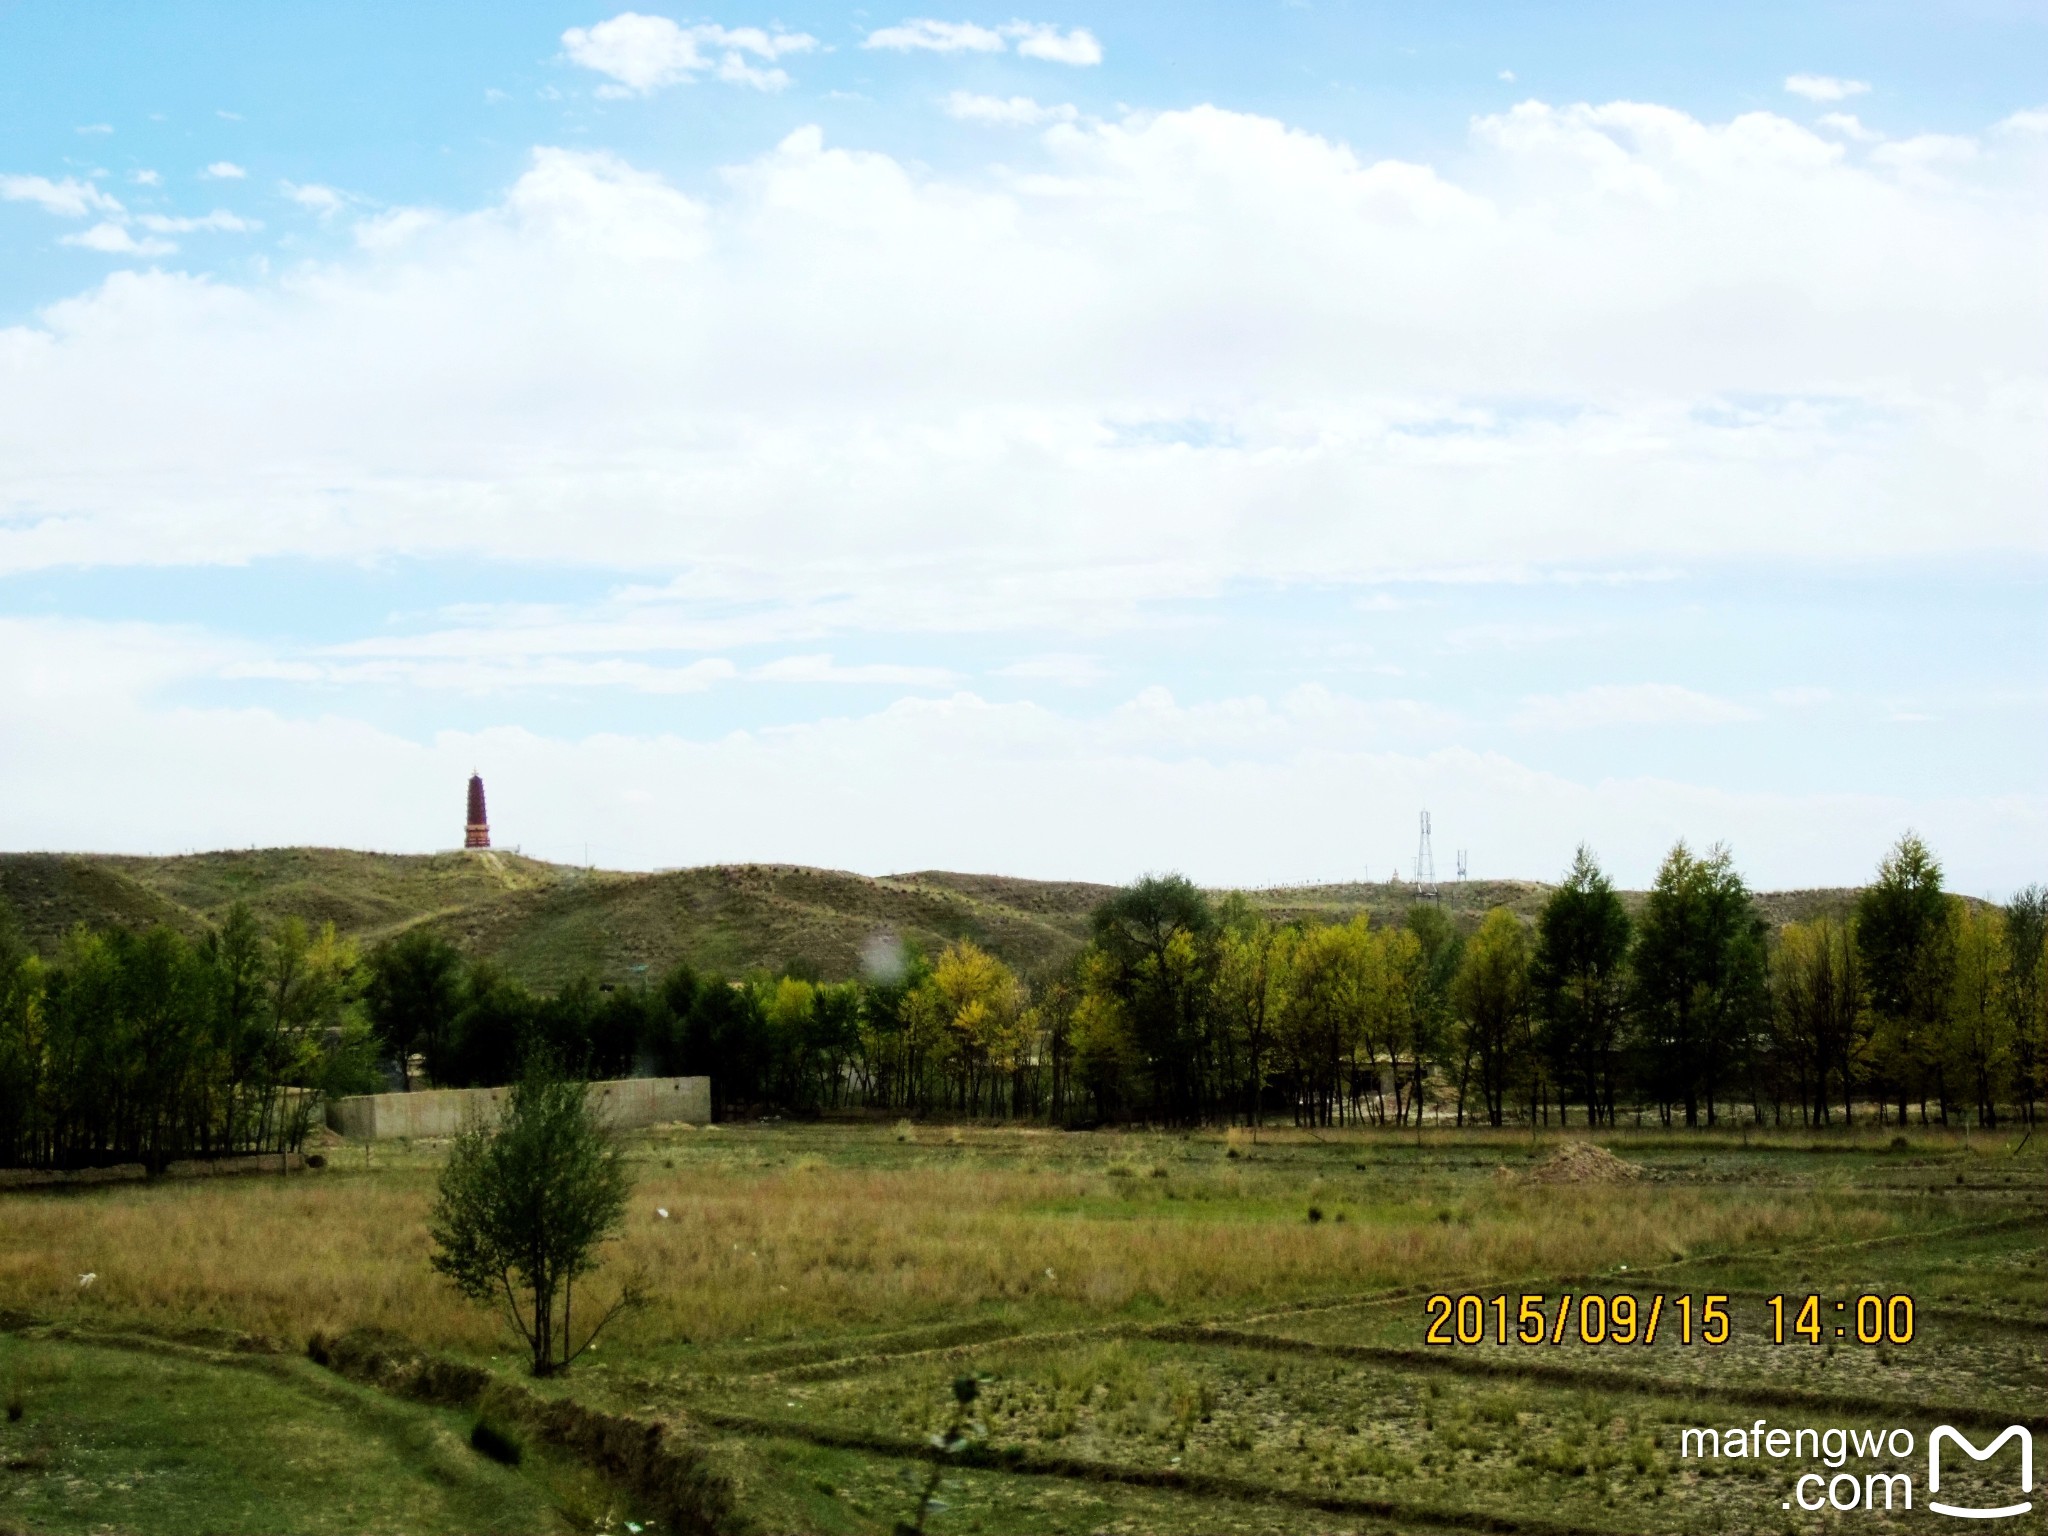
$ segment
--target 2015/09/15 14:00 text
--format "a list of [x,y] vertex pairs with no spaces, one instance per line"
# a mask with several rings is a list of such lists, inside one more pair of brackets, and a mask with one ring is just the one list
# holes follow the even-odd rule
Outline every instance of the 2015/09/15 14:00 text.
[[[1538,1293],[1486,1295],[1435,1293],[1424,1302],[1429,1321],[1424,1341],[1429,1346],[1495,1345],[1654,1345],[1662,1338],[1685,1345],[1725,1346],[1735,1334],[1729,1293],[1636,1294],[1565,1293],[1554,1296]],[[1915,1306],[1911,1295],[1868,1294],[1835,1302],[1817,1295],[1765,1297],[1760,1317],[1774,1344],[1805,1343],[1819,1345],[1828,1339],[1870,1345],[1912,1343],[1915,1331]]]

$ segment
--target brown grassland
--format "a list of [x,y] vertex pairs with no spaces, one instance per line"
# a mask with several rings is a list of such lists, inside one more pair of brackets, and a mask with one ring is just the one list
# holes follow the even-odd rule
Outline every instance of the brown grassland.
[[[611,1267],[657,1277],[652,1306],[632,1323],[636,1351],[989,1317],[1052,1326],[1109,1316],[1160,1317],[1416,1283],[1601,1269],[1627,1259],[1876,1236],[1904,1229],[1898,1213],[1737,1186],[1548,1188],[1444,1173],[1392,1190],[1372,1164],[1325,1170],[1298,1149],[1365,1143],[1270,1133],[1249,1162],[1216,1137],[1079,1136],[1037,1131],[923,1131],[884,1162],[858,1133],[792,1129],[776,1133],[683,1130],[636,1146],[637,1199]],[[89,1195],[14,1200],[0,1266],[0,1305],[39,1311],[55,1301],[123,1322],[186,1322],[286,1337],[358,1327],[389,1329],[431,1348],[486,1355],[502,1339],[493,1318],[464,1303],[429,1270],[427,1224],[439,1154],[431,1148],[337,1155],[334,1168],[316,1176],[125,1187]],[[87,1296],[69,1297],[83,1272],[98,1276]],[[1328,1223],[1307,1223],[1307,1204],[1328,1207]]]

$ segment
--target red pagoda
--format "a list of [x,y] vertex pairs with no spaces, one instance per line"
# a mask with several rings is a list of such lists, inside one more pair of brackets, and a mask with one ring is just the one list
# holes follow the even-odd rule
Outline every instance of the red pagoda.
[[468,783],[467,812],[464,847],[468,849],[486,849],[490,847],[489,831],[486,812],[484,786],[480,775],[473,773]]

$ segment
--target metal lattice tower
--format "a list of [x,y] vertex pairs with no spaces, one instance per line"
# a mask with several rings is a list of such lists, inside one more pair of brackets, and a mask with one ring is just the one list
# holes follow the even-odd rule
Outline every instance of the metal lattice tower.
[[1417,858],[1414,868],[1414,894],[1417,899],[1437,900],[1439,891],[1434,874],[1430,819],[1429,811],[1425,810],[1420,813],[1420,833]]
[[1464,883],[1468,876],[1468,859],[1467,850],[1459,849],[1456,855],[1456,876],[1459,883]]

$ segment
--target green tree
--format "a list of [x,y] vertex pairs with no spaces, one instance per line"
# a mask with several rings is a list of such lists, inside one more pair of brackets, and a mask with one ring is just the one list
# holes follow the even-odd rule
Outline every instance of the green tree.
[[44,1077],[47,1064],[44,1005],[45,974],[42,962],[31,954],[15,934],[5,902],[0,902],[0,1164],[36,1165],[49,1159],[49,1131]]
[[1218,923],[1206,896],[1183,876],[1146,877],[1098,906],[1090,919],[1094,943],[1104,962],[1098,978],[1116,998],[1128,1037],[1142,1063],[1155,1118],[1170,1123],[1192,1123],[1213,1106],[1215,1057],[1210,1012]]
[[1466,947],[1452,994],[1464,1042],[1464,1066],[1460,1072],[1459,1123],[1463,1124],[1466,1079],[1475,1071],[1490,1125],[1503,1125],[1506,1103],[1521,1056],[1526,1049],[1530,1007],[1529,948],[1522,922],[1505,906],[1491,909]]
[[1639,1031],[1647,1071],[1668,1121],[1673,1107],[1682,1102],[1686,1126],[1697,1126],[1703,1102],[1708,1125],[1715,1124],[1717,1100],[1748,1052],[1751,1034],[1763,1024],[1767,1005],[1763,921],[1725,846],[1717,845],[1696,857],[1682,840],[1668,853],[1646,902],[1632,959]]
[[[264,1005],[267,947],[262,929],[246,901],[233,902],[219,928],[207,933],[200,945],[210,980],[210,1027],[216,1060],[215,1082],[209,1083],[209,1097],[217,1093],[220,1141],[230,1148],[255,1139],[268,1092],[258,1084],[268,1058]],[[210,1130],[215,1119],[211,1104],[205,1117]]]
[[453,1028],[447,1032],[438,1050],[429,1050],[424,1064],[431,1081],[444,1086],[499,1085],[517,1076],[520,1063],[531,1051],[538,1028],[539,1003],[522,984],[491,962],[481,958],[468,969],[463,988],[462,1005]]
[[1372,1056],[1368,1034],[1376,968],[1369,920],[1362,914],[1349,922],[1307,929],[1295,947],[1281,1019],[1281,1041],[1290,1059],[1299,1109],[1312,1124],[1328,1124],[1356,1113],[1366,1084],[1366,1067]]
[[440,1181],[430,1232],[437,1247],[429,1262],[472,1301],[502,1305],[530,1350],[532,1374],[543,1377],[567,1369],[613,1319],[642,1300],[638,1286],[629,1281],[577,1344],[572,1334],[575,1282],[598,1267],[598,1247],[620,1230],[631,1180],[621,1151],[590,1105],[586,1084],[563,1078],[537,1057],[508,1092],[496,1125],[474,1119],[457,1137]]
[[[1376,1116],[1404,1125],[1411,1107],[1420,1125],[1426,1067],[1430,1049],[1425,1011],[1426,955],[1419,937],[1406,927],[1381,928],[1372,932],[1365,1047]],[[1377,1063],[1381,1049],[1387,1054],[1384,1070]],[[1394,1095],[1390,1111],[1384,1101],[1387,1090]]]
[[1575,1087],[1590,1124],[1613,1121],[1621,1034],[1625,1013],[1625,976],[1631,924],[1617,894],[1588,847],[1580,845],[1566,878],[1547,900],[1538,922],[1532,981],[1541,1039],[1558,1085]]
[[1416,1025],[1421,1052],[1417,1062],[1416,1085],[1412,1096],[1417,1108],[1417,1123],[1421,1124],[1422,1084],[1432,1072],[1440,1079],[1455,1078],[1459,1055],[1458,1032],[1454,1026],[1453,988],[1463,960],[1464,937],[1437,903],[1411,905],[1403,924],[1415,936],[1421,946],[1421,965],[1416,985]]
[[2034,1125],[2036,1103],[2042,1091],[2044,1062],[2048,1062],[2048,956],[2048,888],[2037,884],[2018,891],[2004,909],[2007,953],[2005,1004],[2009,1020],[2014,1094],[2026,1125]]
[[1987,1128],[1996,1126],[1998,1098],[2007,1085],[2012,1057],[2009,1017],[2006,1007],[2008,955],[2003,914],[1997,907],[1971,908],[1957,901],[1950,910],[1953,933],[1952,993],[1946,1013],[1944,1082],[1970,1090],[1978,1124]]
[[463,1006],[462,956],[449,941],[417,927],[379,946],[370,956],[367,999],[370,1020],[384,1046],[396,1059],[404,1091],[412,1090],[412,1058],[417,1053],[431,1062],[445,1060],[449,1037]]
[[1266,1081],[1271,1069],[1298,932],[1273,925],[1247,909],[1233,911],[1221,941],[1215,991],[1218,1020],[1230,1068],[1227,1076],[1237,1085],[1241,1109],[1250,1124],[1257,1127],[1264,1119]]
[[1830,1122],[1831,1084],[1839,1091],[1844,1123],[1853,1123],[1856,1062],[1865,1043],[1863,983],[1859,956],[1851,930],[1838,920],[1824,916],[1810,923],[1789,923],[1781,931],[1771,973],[1776,1026],[1782,1052],[1792,1061],[1805,1112],[1818,1125]]
[[1876,1061],[1903,1123],[1909,1100],[1917,1097],[1925,1124],[1929,1089],[1935,1092],[1945,1124],[1947,1116],[1946,1081],[1940,1049],[1944,1016],[1951,997],[1954,963],[1954,934],[1939,862],[1918,835],[1908,831],[1881,863],[1876,881],[1860,894],[1856,914],[1856,936],[1875,1022]]

